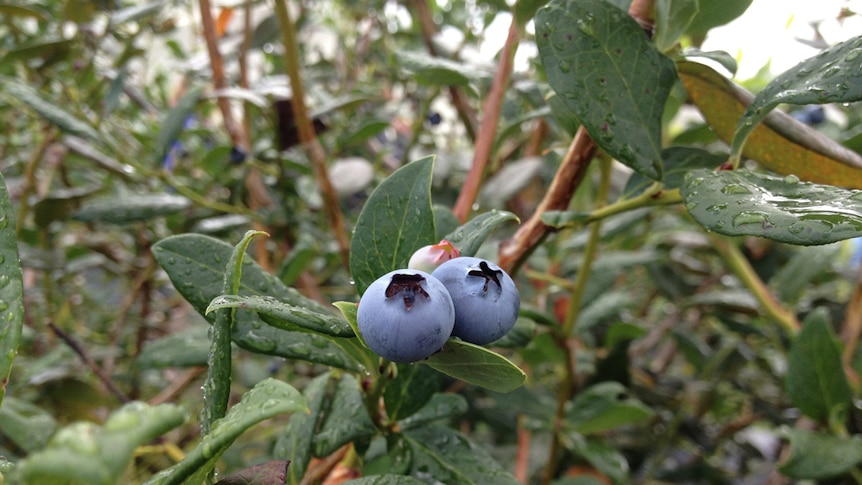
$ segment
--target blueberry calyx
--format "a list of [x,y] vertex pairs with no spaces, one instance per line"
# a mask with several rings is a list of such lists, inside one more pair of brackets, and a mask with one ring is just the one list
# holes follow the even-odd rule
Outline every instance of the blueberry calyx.
[[475,276],[485,278],[485,281],[483,287],[483,293],[488,291],[489,282],[492,281],[497,284],[498,288],[503,289],[498,276],[503,274],[503,270],[495,270],[489,267],[487,262],[481,261],[479,264],[479,269],[470,269],[467,274],[469,276]]
[[421,282],[425,281],[424,277],[418,274],[394,274],[391,279],[385,291],[386,298],[391,298],[399,294],[402,296],[405,307],[408,312],[412,307],[415,301],[417,293],[423,295],[428,300],[430,300],[430,296],[425,289],[421,286]]

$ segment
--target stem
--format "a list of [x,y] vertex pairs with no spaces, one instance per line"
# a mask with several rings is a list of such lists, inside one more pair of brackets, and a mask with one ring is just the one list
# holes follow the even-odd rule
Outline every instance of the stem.
[[500,248],[498,265],[511,274],[543,239],[550,232],[550,228],[542,220],[542,216],[545,212],[553,210],[563,210],[567,208],[573,194],[582,181],[590,161],[595,153],[596,145],[584,128],[580,126],[552,181],[545,196],[533,214],[518,230],[513,237]]
[[587,219],[587,222],[592,222],[604,219],[611,216],[643,207],[647,207],[661,205],[671,205],[681,203],[682,199],[678,189],[670,190],[664,190],[660,183],[656,183],[644,192],[637,196],[630,199],[626,199],[600,208],[593,211]]
[[[583,253],[583,261],[577,275],[575,283],[571,290],[566,316],[561,329],[556,336],[556,340],[561,349],[566,354],[567,367],[557,395],[557,402],[554,421],[554,430],[558,429],[565,418],[566,405],[577,389],[576,372],[576,355],[570,343],[580,312],[584,295],[591,271],[591,267],[596,257],[601,234],[601,221],[595,221],[590,228],[590,235]],[[557,433],[553,433],[552,439],[544,474],[543,483],[547,485],[553,477],[558,463],[558,456],[562,448],[562,443]],[[596,199],[600,205],[606,203],[610,190],[611,160],[602,157],[601,170],[601,178]]]
[[490,158],[505,93],[513,67],[514,54],[520,36],[516,19],[513,14],[506,42],[500,55],[499,63],[492,84],[491,89],[483,104],[483,118],[480,126],[471,167],[466,180],[453,209],[453,213],[461,223],[466,222],[479,191],[486,167]]
[[53,322],[49,322],[48,327],[75,352],[112,394],[114,394],[121,402],[126,403],[132,401],[110,378],[89,355],[80,343],[73,337],[62,330]]
[[724,238],[713,233],[708,233],[711,243],[722,257],[728,266],[740,280],[754,295],[763,308],[767,317],[775,321],[791,334],[798,332],[801,326],[799,322],[791,312],[783,307],[756,273],[738,247]]
[[323,201],[327,219],[332,228],[339,247],[342,263],[345,267],[349,267],[349,254],[350,244],[339,203],[338,197],[328,175],[324,151],[317,137],[304,100],[304,91],[299,68],[300,64],[298,47],[293,23],[285,0],[275,0],[276,14],[280,27],[284,49],[285,66],[290,82],[292,93],[291,100],[295,118],[299,139],[307,153],[316,177]]

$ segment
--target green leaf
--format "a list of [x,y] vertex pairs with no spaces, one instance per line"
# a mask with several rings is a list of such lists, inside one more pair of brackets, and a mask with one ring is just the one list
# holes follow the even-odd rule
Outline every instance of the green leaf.
[[383,475],[376,475],[368,476],[344,482],[343,485],[425,485],[425,482],[409,476],[389,474],[385,474]]
[[[229,244],[211,237],[197,234],[187,234],[166,238],[153,245],[153,255],[167,273],[175,287],[202,316],[212,300],[223,293],[223,281],[224,269],[233,249]],[[264,354],[304,360],[354,371],[363,371],[363,366],[331,338],[307,332],[295,332],[282,330],[265,324],[257,313],[238,309],[232,332],[232,340],[242,348]],[[303,296],[294,289],[286,287],[282,282],[253,262],[244,266],[239,295],[267,295],[291,305],[306,308],[321,313],[328,312],[329,308]]]
[[788,396],[793,404],[804,414],[816,421],[823,423],[831,423],[835,421],[843,425],[842,417],[850,404],[851,392],[841,360],[841,353],[834,334],[830,325],[827,311],[823,308],[817,308],[805,318],[802,328],[793,341],[788,357],[788,366],[786,382]]
[[327,395],[336,382],[332,377],[332,372],[327,372],[313,379],[304,389],[303,394],[310,412],[306,414],[297,414],[292,416],[284,430],[277,439],[274,446],[273,457],[289,460],[291,464],[287,476],[287,483],[291,485],[298,485],[304,476],[312,457],[314,436],[320,420],[328,405]]
[[425,405],[431,397],[441,389],[444,379],[443,375],[426,366],[407,364],[397,364],[397,375],[391,382],[386,385],[383,395],[386,412],[390,420],[397,421],[412,415]]
[[207,327],[203,325],[196,325],[182,331],[173,333],[161,338],[148,341],[136,359],[137,365],[144,369],[153,368],[187,367],[202,366],[206,365],[210,347]]
[[463,396],[457,394],[435,393],[425,405],[416,412],[399,421],[399,425],[402,430],[407,430],[427,426],[432,423],[439,420],[461,415],[467,412],[469,406],[466,400]]
[[168,404],[153,406],[140,402],[131,402],[113,412],[102,427],[89,422],[80,422],[69,425],[57,432],[44,450],[32,454],[20,464],[20,472],[24,483],[55,484],[106,485],[115,484],[131,461],[135,448],[152,440],[183,423],[186,419],[184,411],[176,405]]
[[699,10],[700,0],[657,0],[655,8],[656,25],[654,37],[654,40],[660,52],[667,52],[673,48],[695,18]]
[[779,470],[785,475],[791,478],[816,480],[839,476],[855,468],[862,460],[862,437],[857,435],[852,437],[835,435],[800,429],[787,430],[790,440],[790,453],[786,460],[779,464]]
[[[683,184],[685,175],[691,170],[700,168],[711,169],[716,168],[727,160],[727,155],[713,154],[702,149],[691,147],[675,146],[667,148],[662,151],[662,157],[664,161],[664,168],[663,189],[668,190],[679,189]],[[634,171],[629,178],[623,193],[629,197],[642,193],[655,182]]]
[[621,426],[642,423],[650,419],[653,415],[652,410],[639,401],[631,398],[625,398],[626,390],[622,385],[616,382],[604,382],[589,387],[580,392],[573,401],[566,417],[565,427],[584,435],[594,434]]
[[731,145],[731,156],[735,159],[740,156],[742,148],[753,129],[773,109],[781,103],[798,105],[809,104],[844,103],[862,100],[862,68],[860,62],[862,55],[862,35],[835,45],[804,61],[773,79],[766,87],[757,94],[752,102],[746,109],[736,128]]
[[686,209],[699,224],[711,231],[730,236],[758,236],[790,244],[805,245],[825,244],[855,237],[862,236],[862,192],[799,181],[799,178],[791,175],[783,178],[754,173],[746,170],[716,171],[697,169],[687,173],[681,193]]
[[0,173],[0,405],[2,405],[13,363],[20,343],[24,320],[24,301],[22,272],[19,258],[14,210],[10,200],[4,177]]
[[19,5],[3,3],[4,4],[0,4],[0,15],[7,18],[16,17],[29,17],[44,22],[50,21],[48,13],[39,8],[27,7]]
[[467,86],[471,80],[471,70],[475,69],[465,64],[440,57],[433,56],[423,52],[401,52],[397,54],[398,65],[414,77],[418,82],[431,85],[454,86]]
[[0,82],[3,86],[3,92],[7,95],[26,105],[62,131],[78,136],[95,140],[99,140],[99,134],[89,122],[80,119],[60,107],[65,104],[56,100],[47,98],[31,87],[13,78],[5,77],[0,77]]
[[438,371],[450,376],[481,387],[497,392],[509,392],[521,386],[526,379],[526,374],[516,365],[504,357],[485,348],[466,342],[450,338],[439,352],[435,353],[423,362]]
[[620,484],[627,483],[629,474],[629,465],[622,453],[616,449],[595,438],[588,438],[578,433],[565,433],[561,437],[565,447],[586,460],[598,470],[612,479],[615,483]]
[[404,434],[412,452],[411,475],[436,483],[467,485],[519,485],[515,477],[496,462],[487,451],[474,443],[461,433],[445,427],[431,426],[410,430]]
[[377,278],[391,271],[406,267],[410,257],[419,248],[437,242],[430,193],[434,161],[434,156],[429,156],[401,167],[377,187],[366,202],[356,223],[350,249],[350,270],[360,295]]
[[240,402],[231,408],[225,417],[215,422],[211,432],[203,438],[197,447],[193,450],[179,463],[159,473],[145,483],[149,485],[190,484],[201,484],[210,473],[221,456],[239,436],[258,423],[281,414],[299,412],[308,412],[304,398],[296,389],[285,383],[268,377],[244,394]]
[[[208,434],[214,421],[223,418],[227,410],[230,393],[232,366],[231,331],[235,319],[236,309],[230,308],[216,312],[212,327],[211,344],[207,362],[208,372],[202,389],[204,405],[201,415],[201,431],[204,436]],[[246,251],[253,238],[266,233],[259,231],[249,230],[234,248],[226,265],[223,280],[223,292],[229,295],[236,295],[239,290],[241,279],[243,262]]]
[[462,225],[446,236],[444,238],[458,248],[461,256],[474,256],[483,243],[493,230],[502,223],[508,221],[519,221],[518,217],[511,212],[498,210],[495,209],[481,214]]
[[157,162],[160,163],[184,128],[187,119],[193,111],[203,91],[203,86],[196,86],[187,92],[168,113],[160,125],[160,129],[156,139],[156,144],[154,148],[154,152]]
[[240,470],[225,477],[216,482],[215,485],[262,485],[285,484],[284,478],[287,474],[290,465],[290,461],[271,461]]
[[687,33],[694,36],[700,36],[705,34],[714,27],[724,25],[739,17],[747,10],[753,0],[700,0],[699,5],[699,11],[689,26]]
[[320,457],[329,455],[348,442],[373,435],[377,430],[369,415],[364,403],[363,396],[356,378],[351,375],[345,375],[338,381],[331,399],[331,406],[319,432],[314,436],[314,455]]
[[116,224],[126,224],[134,222],[150,220],[154,218],[173,214],[185,210],[191,206],[191,201],[185,197],[171,194],[143,194],[101,198],[87,202],[76,212],[71,216],[75,219],[86,222],[104,222]]
[[814,288],[813,280],[832,269],[833,264],[837,259],[841,248],[837,245],[820,246],[801,248],[794,252],[789,261],[778,269],[777,273],[769,280],[769,285],[781,302],[796,303],[806,290]]
[[110,20],[112,28],[116,28],[121,24],[131,21],[137,21],[156,14],[163,9],[165,5],[165,1],[158,1],[156,2],[146,3],[120,9],[112,13]]
[[270,325],[286,330],[295,330],[299,327],[317,333],[339,337],[355,337],[354,331],[346,321],[330,313],[322,313],[306,308],[288,304],[280,301],[273,297],[254,295],[247,296],[237,295],[220,295],[214,299],[206,309],[206,313],[225,308],[242,308],[257,312]]
[[5,399],[0,410],[0,432],[5,438],[13,442],[15,446],[28,453],[35,452],[44,448],[55,431],[58,423],[49,412],[33,404],[10,396]]
[[568,0],[553,3],[540,9],[536,17],[536,34],[539,51],[550,85],[598,144],[613,157],[647,177],[656,180],[662,178],[661,143],[661,120],[665,102],[676,77],[673,62],[657,51],[639,25],[625,12],[603,0]]

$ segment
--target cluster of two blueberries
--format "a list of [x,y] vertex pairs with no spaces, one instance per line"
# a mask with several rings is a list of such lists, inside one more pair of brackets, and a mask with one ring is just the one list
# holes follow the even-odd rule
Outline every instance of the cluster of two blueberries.
[[415,253],[406,269],[392,271],[375,280],[362,295],[357,313],[357,321],[360,333],[368,346],[377,354],[391,361],[404,363],[420,361],[439,351],[451,336],[474,344],[483,345],[498,340],[512,329],[517,319],[520,303],[519,293],[511,277],[494,263],[475,257],[460,257],[457,249],[445,240],[438,244],[424,247]]

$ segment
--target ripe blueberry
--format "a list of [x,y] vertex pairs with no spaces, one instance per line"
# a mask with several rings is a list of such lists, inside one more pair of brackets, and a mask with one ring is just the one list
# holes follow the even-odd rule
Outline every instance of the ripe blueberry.
[[376,280],[367,288],[360,301],[357,313],[357,321],[360,332],[367,345],[378,355],[395,362],[413,362],[425,359],[441,349],[450,336],[454,325],[455,312],[451,297],[442,283],[430,274],[419,270],[405,269],[390,272]]
[[496,265],[480,258],[470,257],[458,257],[441,264],[432,274],[440,280],[449,292],[455,308],[455,323],[452,335],[474,344],[481,345],[495,341],[510,331],[516,322],[520,305],[519,294],[511,277]]

